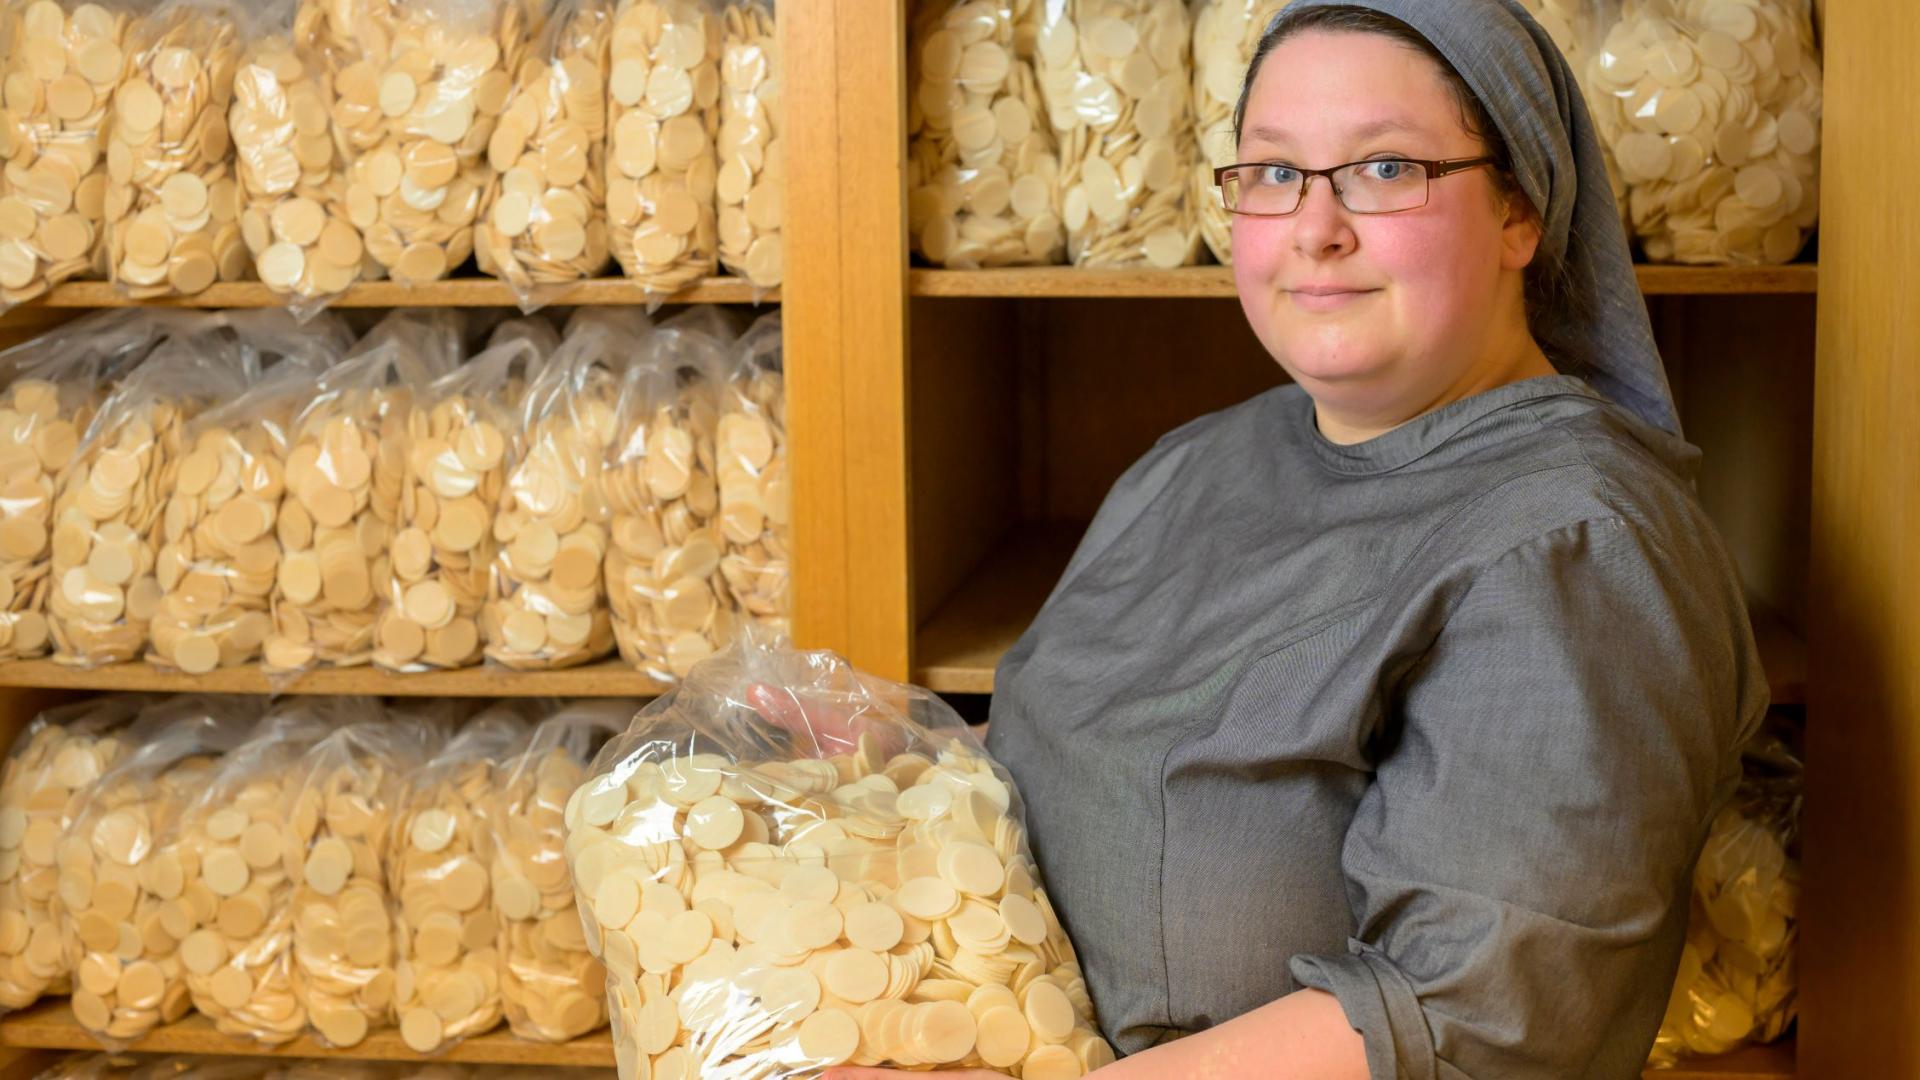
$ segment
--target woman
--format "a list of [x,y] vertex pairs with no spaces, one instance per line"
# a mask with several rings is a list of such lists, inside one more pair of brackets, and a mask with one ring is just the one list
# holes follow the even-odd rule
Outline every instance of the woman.
[[1020,784],[1038,861],[1079,952],[1104,1029],[1125,1057],[1100,1077],[1637,1077],[1659,1024],[1683,939],[1691,868],[1711,817],[1737,780],[1737,748],[1765,711],[1765,690],[1734,567],[1690,490],[1695,450],[1682,441],[1588,117],[1564,59],[1513,0],[1297,0],[1261,40],[1240,103],[1239,165],[1222,177],[1234,220],[1235,277],[1247,319],[1294,383],[1170,433],[1116,484],[1042,613],[998,669],[989,747]]

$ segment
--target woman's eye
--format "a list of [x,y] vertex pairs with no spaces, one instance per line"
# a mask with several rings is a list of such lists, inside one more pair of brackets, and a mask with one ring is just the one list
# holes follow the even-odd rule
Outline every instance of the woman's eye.
[[1256,170],[1255,182],[1261,185],[1274,186],[1283,186],[1297,182],[1299,174],[1294,168],[1278,165],[1263,165]]
[[1366,179],[1384,182],[1392,182],[1406,180],[1414,170],[1414,166],[1409,162],[1393,160],[1370,162],[1362,166],[1361,175]]

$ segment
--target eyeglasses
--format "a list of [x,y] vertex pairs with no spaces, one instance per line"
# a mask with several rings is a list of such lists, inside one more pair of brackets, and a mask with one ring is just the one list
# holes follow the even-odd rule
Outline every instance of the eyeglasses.
[[1234,214],[1265,217],[1289,216],[1299,209],[1313,177],[1327,177],[1343,207],[1354,214],[1385,214],[1417,209],[1427,204],[1429,181],[1462,171],[1499,164],[1495,157],[1481,157],[1445,160],[1379,159],[1348,163],[1327,169],[1307,169],[1276,163],[1247,163],[1222,166],[1213,172],[1225,209]]

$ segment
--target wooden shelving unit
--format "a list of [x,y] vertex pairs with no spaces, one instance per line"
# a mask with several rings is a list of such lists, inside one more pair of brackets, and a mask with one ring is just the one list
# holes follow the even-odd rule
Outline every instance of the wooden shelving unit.
[[[921,297],[1104,298],[1233,298],[1237,296],[1230,267],[1201,266],[1170,270],[1144,269],[1089,270],[1070,267],[1046,267],[964,270],[911,269],[908,274],[910,295]],[[1812,263],[1781,266],[1727,267],[1639,266],[1636,271],[1645,295],[1707,295],[1812,294],[1817,290],[1818,270]]]
[[[654,301],[667,304],[708,303],[779,303],[779,290],[761,292],[742,279],[731,277],[708,277],[689,288],[667,296],[655,296],[625,278],[598,278],[559,288],[544,296],[545,306],[592,305],[645,305]],[[516,307],[516,298],[505,283],[489,278],[455,278],[412,286],[387,280],[356,284],[331,303],[332,307]],[[102,281],[74,281],[57,286],[36,304],[51,308],[98,308],[140,306],[163,306],[213,309],[283,307],[286,299],[258,282],[218,283],[191,297],[138,301],[128,299],[113,284]]]
[[254,665],[218,670],[202,675],[162,670],[138,661],[87,669],[66,666],[44,659],[0,663],[0,687],[11,687],[119,692],[199,692],[249,694],[339,694],[389,696],[478,697],[539,696],[590,697],[651,697],[666,688],[617,659],[562,670],[517,672],[484,667],[396,675],[370,666],[317,669],[295,674],[271,674]]

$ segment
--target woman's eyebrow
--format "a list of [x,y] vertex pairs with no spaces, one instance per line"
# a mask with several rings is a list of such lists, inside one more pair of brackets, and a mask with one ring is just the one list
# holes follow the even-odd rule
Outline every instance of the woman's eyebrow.
[[[1346,133],[1347,138],[1356,142],[1362,142],[1385,135],[1394,134],[1428,135],[1426,128],[1402,119],[1389,117],[1362,124]],[[1269,125],[1257,124],[1246,129],[1245,138],[1271,144],[1289,144],[1293,135],[1287,130]]]

